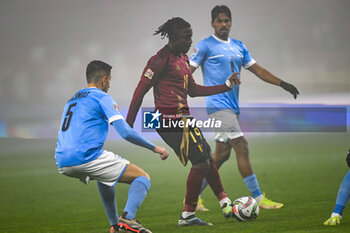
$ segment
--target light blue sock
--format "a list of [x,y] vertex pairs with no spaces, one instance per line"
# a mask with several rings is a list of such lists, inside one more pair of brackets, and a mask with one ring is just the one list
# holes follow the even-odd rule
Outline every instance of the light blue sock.
[[103,184],[99,182],[97,182],[98,187],[105,209],[106,212],[110,223],[110,225],[114,225],[118,223],[118,218],[117,207],[115,199],[115,191],[113,186],[108,186]]
[[125,207],[124,212],[127,212],[126,218],[129,219],[134,219],[136,215],[137,210],[143,201],[146,196],[151,184],[149,179],[143,176],[140,176],[135,179],[131,184],[129,188],[128,197],[128,199]]
[[208,185],[208,183],[206,179],[204,177],[201,188],[200,193],[201,194]]
[[345,176],[343,180],[339,189],[336,201],[336,204],[333,212],[342,215],[342,213],[350,197],[350,169],[347,174]]
[[247,187],[251,193],[253,197],[254,198],[255,198],[261,195],[263,193],[260,190],[258,182],[255,174],[253,174],[244,178],[244,181]]

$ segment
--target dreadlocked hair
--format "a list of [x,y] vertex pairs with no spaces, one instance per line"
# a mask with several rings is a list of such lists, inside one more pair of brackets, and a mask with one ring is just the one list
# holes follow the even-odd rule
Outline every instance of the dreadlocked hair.
[[176,34],[177,30],[191,27],[191,25],[181,17],[172,17],[174,18],[170,19],[165,23],[159,27],[157,31],[152,35],[155,35],[160,34],[162,39],[163,39],[166,37],[171,37]]

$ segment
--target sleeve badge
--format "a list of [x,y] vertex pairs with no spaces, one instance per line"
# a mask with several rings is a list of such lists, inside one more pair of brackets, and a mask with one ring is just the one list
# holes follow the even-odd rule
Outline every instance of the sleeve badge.
[[152,79],[152,78],[154,74],[154,73],[149,67],[149,70],[148,68],[144,74],[144,76],[148,78],[148,79]]
[[198,48],[194,48],[193,51],[192,56],[196,56],[198,52]]

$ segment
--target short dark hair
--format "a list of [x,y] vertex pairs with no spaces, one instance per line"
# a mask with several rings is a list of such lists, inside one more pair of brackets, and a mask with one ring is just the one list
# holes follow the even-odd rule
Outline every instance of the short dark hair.
[[103,61],[95,60],[93,61],[91,61],[87,66],[86,71],[86,75],[87,83],[94,83],[98,82],[101,78],[107,75],[108,76],[109,76],[112,68],[113,67]]
[[212,22],[218,17],[220,13],[223,13],[231,19],[231,12],[229,8],[227,6],[223,5],[218,5],[216,6],[212,9],[211,14]]
[[160,34],[162,39],[166,37],[172,37],[177,34],[178,30],[185,28],[190,28],[191,26],[189,23],[182,18],[180,17],[172,17],[174,18],[170,19],[165,23],[158,28],[153,35],[155,35]]

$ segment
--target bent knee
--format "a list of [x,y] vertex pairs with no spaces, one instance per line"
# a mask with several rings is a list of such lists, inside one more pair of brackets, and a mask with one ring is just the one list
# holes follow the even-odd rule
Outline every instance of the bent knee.
[[140,167],[140,169],[135,178],[140,177],[140,176],[145,177],[149,180],[150,180],[150,175],[142,169]]
[[148,173],[144,172],[144,175],[141,175],[145,177],[149,180],[151,180],[150,175]]
[[150,175],[147,173],[141,168],[134,164],[131,163],[127,165],[127,168],[124,173],[121,179],[121,182],[125,183],[129,183],[130,184],[135,179],[138,177],[144,177],[150,180]]

